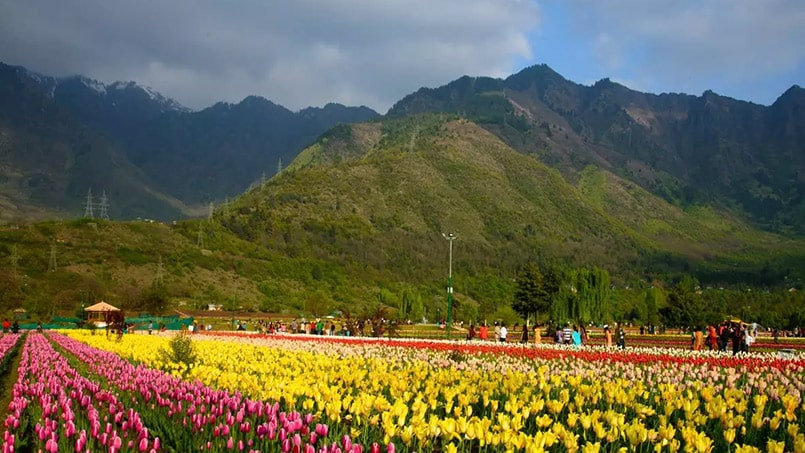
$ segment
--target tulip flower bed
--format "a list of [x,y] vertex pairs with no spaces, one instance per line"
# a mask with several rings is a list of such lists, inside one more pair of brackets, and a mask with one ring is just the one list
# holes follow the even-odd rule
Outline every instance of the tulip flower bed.
[[20,336],[19,334],[7,334],[0,337],[0,362],[4,363],[8,358],[8,354],[16,345],[19,340]]
[[[75,450],[79,452],[103,450],[120,451],[125,443],[130,450],[136,445],[140,451],[154,451],[159,448],[159,440],[151,437],[142,423],[138,413],[125,405],[114,394],[103,389],[98,383],[90,381],[78,374],[41,334],[30,332],[22,351],[22,357],[18,370],[19,378],[14,386],[13,399],[9,406],[10,414],[6,419],[3,448],[4,453],[25,448],[50,452]],[[31,430],[28,426],[36,421],[36,425]]]
[[[50,339],[64,352],[58,353],[43,335],[30,332],[24,348],[10,414],[6,420],[3,451],[141,451],[224,451],[233,450],[289,452],[300,451],[362,452],[366,449],[348,436],[341,436],[336,440],[326,424],[314,423],[314,415],[280,411],[279,405],[251,400],[235,393],[214,390],[201,384],[182,381],[155,370],[134,366],[112,353],[99,350],[58,334],[49,334]],[[26,421],[39,420],[33,429]],[[380,450],[378,444],[368,449]]]
[[[328,439],[348,435],[366,445],[394,445],[398,451],[541,451],[615,451],[619,449],[667,451],[805,451],[805,406],[801,397],[805,387],[805,361],[780,359],[772,355],[755,354],[736,356],[686,351],[578,349],[548,346],[503,345],[460,342],[400,341],[294,336],[237,336],[197,335],[198,361],[192,366],[161,363],[157,351],[169,341],[158,336],[130,335],[117,342],[73,331],[69,335],[150,367],[166,369],[175,375],[271,404],[279,410],[310,412],[310,420],[328,426]],[[180,415],[191,431],[196,420],[181,406],[182,395],[166,394],[174,400],[166,417]],[[120,379],[109,375],[110,384]]]

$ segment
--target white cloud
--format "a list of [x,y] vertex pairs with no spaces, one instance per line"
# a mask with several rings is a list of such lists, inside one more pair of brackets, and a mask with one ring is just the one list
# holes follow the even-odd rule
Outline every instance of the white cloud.
[[[614,78],[637,80],[653,87],[673,87],[678,91],[698,93],[717,84],[727,90],[759,84],[770,78],[784,78],[789,84],[803,81],[791,80],[805,65],[805,2],[798,0],[685,0],[675,1],[613,0],[602,2],[595,0],[579,0],[567,6],[575,34],[588,43],[605,71]],[[778,94],[786,87],[769,87]]]
[[338,0],[307,0],[285,1],[245,0],[222,2],[215,0],[85,0],[70,3],[59,0],[28,0],[5,3],[0,18],[0,60],[52,75],[82,74],[105,81],[132,80],[149,85],[189,106],[199,108],[220,100],[235,102],[250,94],[260,95],[293,109],[334,101],[349,104],[363,104],[385,111],[394,101],[422,86],[439,86],[464,74],[500,76],[514,72],[516,62],[531,59],[531,46],[528,38],[539,26],[539,11],[535,1],[517,0]]

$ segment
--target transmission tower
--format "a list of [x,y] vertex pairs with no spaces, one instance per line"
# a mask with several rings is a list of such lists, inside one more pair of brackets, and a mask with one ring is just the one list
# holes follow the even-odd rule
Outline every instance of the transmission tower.
[[85,209],[84,216],[86,218],[90,218],[90,219],[94,218],[93,211],[93,203],[91,187],[90,189],[89,187],[86,199]]
[[209,203],[209,208],[208,219],[210,219],[210,221],[213,217],[214,211],[214,203],[212,202]]
[[409,152],[413,152],[414,150],[419,131],[419,125],[417,124],[414,129],[411,136],[408,147]]
[[51,245],[50,254],[50,258],[49,262],[48,271],[55,272],[57,267],[56,256],[56,245],[55,240],[54,240]]
[[199,248],[203,248],[203,222],[199,221],[199,228],[197,238],[197,245]]
[[105,190],[102,193],[99,203],[99,219],[109,220],[108,210],[109,206],[109,202]]
[[161,255],[159,255],[159,257],[157,269],[154,284],[159,285],[163,284],[164,280],[164,276],[163,265]]
[[265,171],[263,171],[261,175],[260,186],[265,186],[265,185],[267,181],[267,177]]
[[229,213],[229,201],[228,197],[226,197],[223,204],[223,215],[226,217],[228,217]]
[[15,277],[17,274],[18,262],[20,257],[17,254],[17,246],[15,243],[12,247],[10,259],[11,263],[12,271],[12,273]]
[[283,170],[283,166],[281,158],[279,158],[278,161],[276,174],[280,174]]

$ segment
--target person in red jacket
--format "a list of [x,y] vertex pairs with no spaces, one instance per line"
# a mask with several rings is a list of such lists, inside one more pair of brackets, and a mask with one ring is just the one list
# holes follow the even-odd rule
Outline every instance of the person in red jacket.
[[2,325],[3,329],[3,333],[8,333],[10,328],[10,323],[8,319],[6,318],[5,318]]
[[478,336],[482,341],[486,341],[488,337],[488,328],[485,322],[480,327]]

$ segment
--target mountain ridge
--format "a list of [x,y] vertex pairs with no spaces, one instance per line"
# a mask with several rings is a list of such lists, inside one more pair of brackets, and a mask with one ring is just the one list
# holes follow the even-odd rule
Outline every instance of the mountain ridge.
[[[362,121],[378,116],[371,108],[331,105],[294,112],[257,96],[248,97],[236,104],[220,103],[198,111],[187,110],[177,102],[135,82],[116,82],[108,85],[83,76],[56,78],[36,74],[21,67],[0,64],[0,102],[7,107],[0,116],[0,127],[8,163],[0,172],[3,196],[14,210],[6,213],[0,221],[40,219],[45,215],[76,217],[83,213],[83,205],[90,189],[97,195],[106,189],[112,201],[112,218],[154,218],[167,220],[205,214],[209,203],[223,203],[227,197],[234,197],[262,178],[272,176],[283,162],[290,162],[300,150],[333,125],[346,121]],[[94,162],[109,162],[73,176],[70,164],[63,170],[55,165],[47,166],[33,156],[48,156],[54,147],[62,150],[57,160],[74,161],[87,140],[91,140]],[[109,177],[117,169],[126,168],[127,177]],[[69,125],[63,134],[54,132],[61,125]],[[63,193],[55,198],[44,193]]]
[[666,93],[661,94],[641,93],[607,79],[585,86],[569,81],[544,64],[527,68],[504,79],[462,77],[438,88],[423,88],[401,99],[390,110],[387,116],[396,117],[424,112],[455,113],[477,122],[523,153],[534,155],[558,169],[572,181],[587,164],[594,164],[615,172],[680,206],[705,202],[734,207],[755,223],[769,229],[802,233],[805,207],[805,144],[800,140],[805,121],[802,114],[803,90],[795,85],[782,94],[773,105],[764,106],[719,95],[709,90],[700,96]]

